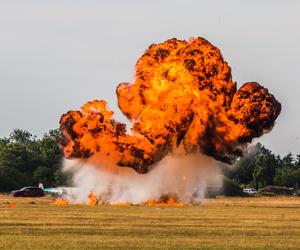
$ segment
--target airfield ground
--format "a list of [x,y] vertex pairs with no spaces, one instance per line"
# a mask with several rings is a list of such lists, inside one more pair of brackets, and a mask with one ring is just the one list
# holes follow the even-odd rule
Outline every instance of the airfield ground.
[[[54,201],[50,198],[16,198],[0,195],[0,249],[121,249],[139,249],[143,248],[154,249],[295,249],[300,248],[300,198],[295,197],[257,198],[219,198],[210,200],[201,205],[180,207],[113,206],[109,205],[99,205],[91,207],[84,205],[75,205],[59,206],[50,204]],[[15,204],[15,208],[9,208],[10,204]]]

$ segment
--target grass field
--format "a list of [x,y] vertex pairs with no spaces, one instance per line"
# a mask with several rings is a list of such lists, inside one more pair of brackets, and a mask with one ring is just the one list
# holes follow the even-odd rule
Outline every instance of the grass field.
[[[0,196],[0,249],[117,249],[121,248],[130,249],[152,248],[161,249],[294,249],[300,248],[300,198],[293,197],[287,198],[217,198],[197,206],[175,207],[116,206],[102,205],[91,207],[84,205],[57,206],[52,204],[52,200],[48,198],[11,198],[7,196]],[[17,204],[15,208],[9,208],[9,203]]]

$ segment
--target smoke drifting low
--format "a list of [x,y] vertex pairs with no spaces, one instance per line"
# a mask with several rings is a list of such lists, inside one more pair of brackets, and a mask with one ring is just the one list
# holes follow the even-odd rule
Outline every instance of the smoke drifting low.
[[214,190],[219,190],[222,185],[222,177],[218,167],[218,164],[213,158],[201,155],[190,155],[186,157],[170,156],[170,154],[152,168],[154,169],[147,174],[141,175],[130,168],[121,168],[116,166],[112,168],[102,167],[99,168],[89,164],[82,165],[79,160],[66,160],[64,170],[73,176],[73,182],[74,186],[79,187],[72,195],[67,196],[68,200],[76,203],[87,202],[90,191],[98,198],[100,203],[110,203],[108,204],[121,203],[140,204],[152,200],[158,201],[162,197],[172,197],[185,203],[197,203],[201,202],[208,192],[207,187]]

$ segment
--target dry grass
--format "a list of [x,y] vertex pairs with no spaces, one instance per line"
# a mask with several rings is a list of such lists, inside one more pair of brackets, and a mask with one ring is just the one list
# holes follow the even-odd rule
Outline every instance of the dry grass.
[[[55,206],[51,204],[51,199],[13,198],[0,196],[0,249],[116,249],[120,248],[127,249],[155,248],[160,249],[289,249],[300,248],[300,198],[218,198],[198,206],[175,207],[113,206],[97,206],[91,207],[84,205]],[[9,202],[15,202],[16,208],[9,208]]]

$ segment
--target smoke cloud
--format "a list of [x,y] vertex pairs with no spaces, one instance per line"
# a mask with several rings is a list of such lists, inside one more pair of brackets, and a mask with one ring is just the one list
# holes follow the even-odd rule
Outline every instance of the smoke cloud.
[[185,203],[200,203],[206,196],[208,191],[207,188],[217,191],[222,187],[222,176],[219,169],[217,161],[210,157],[202,155],[190,155],[186,157],[176,157],[169,155],[161,161],[148,173],[144,175],[139,174],[130,168],[121,168],[117,166],[108,168],[104,167],[95,166],[88,164],[82,167],[82,162],[75,160],[66,160],[64,166],[65,171],[73,176],[72,180],[74,186],[79,188],[73,191],[73,193],[67,196],[68,200],[76,203],[87,202],[90,191],[98,198],[99,202],[112,204],[121,202],[122,203],[140,204],[152,200],[158,200],[164,196],[172,197]]

